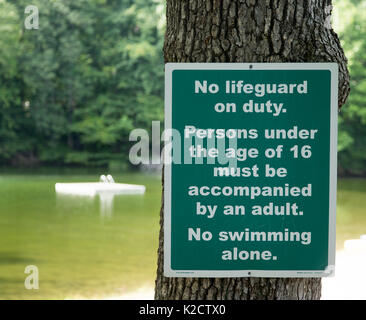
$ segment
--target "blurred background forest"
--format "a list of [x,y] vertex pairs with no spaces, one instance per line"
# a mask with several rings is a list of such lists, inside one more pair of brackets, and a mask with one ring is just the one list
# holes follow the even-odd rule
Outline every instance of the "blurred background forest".
[[6,1],[0,0],[0,162],[4,165],[77,165],[118,167],[128,162],[129,143],[128,139],[130,131],[135,128],[150,128],[152,120],[163,120],[163,89],[164,83],[162,49],[164,34],[164,7],[161,2],[149,0],[131,0],[117,1],[95,0],[61,1],[39,0],[31,2],[39,8],[39,30],[25,30],[24,25],[24,10],[30,1]]
[[[28,30],[24,28],[25,8],[30,1],[0,1],[0,166],[78,166],[107,167],[111,169],[126,169],[130,144],[128,140],[129,132],[135,128],[151,129],[151,120],[163,120],[163,59],[162,50],[164,35],[164,2],[160,0],[130,0],[118,1],[96,0],[60,1],[36,0],[31,3],[40,8],[39,30]],[[366,175],[366,65],[366,1],[346,0],[336,0],[333,24],[340,37],[349,62],[352,92],[339,116],[339,174],[344,175]]]

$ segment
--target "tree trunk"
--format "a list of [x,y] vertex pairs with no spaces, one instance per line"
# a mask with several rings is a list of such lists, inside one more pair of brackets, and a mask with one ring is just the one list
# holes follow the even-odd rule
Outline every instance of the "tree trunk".
[[[164,49],[165,62],[337,62],[339,66],[339,108],[344,104],[349,92],[349,77],[346,59],[337,36],[330,26],[331,0],[167,0],[167,25]],[[163,202],[160,214],[160,228],[157,273],[155,295],[155,299],[235,299],[239,300],[268,299],[321,299],[321,278],[168,278],[163,276]]]

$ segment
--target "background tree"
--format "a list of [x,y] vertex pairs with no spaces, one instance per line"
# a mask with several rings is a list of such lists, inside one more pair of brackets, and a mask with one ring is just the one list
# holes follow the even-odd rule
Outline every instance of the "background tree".
[[69,0],[36,0],[31,3],[39,8],[39,30],[24,29],[25,9],[29,4],[26,0],[12,1],[0,1],[1,32],[0,37],[1,50],[0,55],[0,120],[3,124],[0,130],[0,163],[7,165],[12,164],[57,164],[117,167],[128,164],[129,134],[134,127],[150,129],[152,120],[163,120],[163,75],[161,51],[163,41],[162,4],[153,0],[128,0],[124,1],[86,0],[75,1]]
[[[349,78],[345,57],[337,36],[330,26],[331,1],[325,0],[301,1],[303,0],[245,1],[215,0],[211,1],[201,0],[168,0],[167,5],[167,23],[164,48],[165,62],[337,62],[339,66],[339,108],[344,104],[349,92]],[[167,278],[163,276],[163,205],[160,214],[160,232],[158,256],[158,266],[155,293],[155,299],[319,299],[321,292],[321,278]]]
[[23,150],[27,148],[27,135],[31,126],[31,122],[25,109],[27,107],[22,104],[22,93],[24,86],[18,61],[19,62],[23,49],[22,45],[20,41],[21,36],[19,30],[19,18],[18,13],[14,6],[5,2],[0,2],[0,48],[1,46],[0,55],[0,161],[4,161],[11,163],[16,160],[16,155],[20,155]]
[[350,84],[352,92],[345,106],[339,114],[339,136],[338,140],[339,162],[339,173],[350,175],[366,175],[366,101],[365,97],[366,87],[366,1],[342,0],[336,2],[338,8],[336,22],[341,33],[340,39],[349,61],[349,68],[352,76]]

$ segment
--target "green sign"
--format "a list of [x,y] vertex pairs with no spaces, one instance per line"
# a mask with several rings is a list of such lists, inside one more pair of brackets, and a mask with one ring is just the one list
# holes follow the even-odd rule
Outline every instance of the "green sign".
[[337,153],[337,100],[338,66],[333,63],[288,63],[284,64],[248,63],[178,63],[165,65],[165,95],[166,139],[170,139],[171,145],[166,146],[164,178],[164,272],[167,277],[316,277],[333,275],[335,260],[336,161]]

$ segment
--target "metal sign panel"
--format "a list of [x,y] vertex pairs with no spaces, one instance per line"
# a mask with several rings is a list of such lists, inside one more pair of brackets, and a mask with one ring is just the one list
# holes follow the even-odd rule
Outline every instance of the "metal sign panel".
[[335,234],[337,143],[337,102],[338,66],[334,63],[170,63],[165,65],[165,133],[171,138],[173,151],[169,153],[167,146],[164,173],[164,275],[174,277],[318,277],[333,275],[335,260]]

